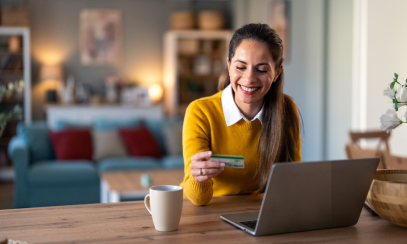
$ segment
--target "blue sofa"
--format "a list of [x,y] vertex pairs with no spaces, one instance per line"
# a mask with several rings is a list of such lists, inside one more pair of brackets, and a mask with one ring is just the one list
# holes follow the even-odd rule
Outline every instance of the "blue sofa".
[[[12,161],[15,174],[14,187],[14,206],[17,208],[50,206],[95,203],[100,203],[100,182],[99,173],[103,171],[126,170],[154,169],[167,168],[183,168],[184,166],[182,155],[165,156],[161,159],[146,157],[116,157],[104,158],[97,162],[85,160],[70,160],[58,161],[55,157],[49,135],[49,129],[44,122],[35,122],[29,125],[20,123],[17,128],[17,134],[10,142],[8,150],[9,155]],[[166,148],[162,129],[164,124],[171,123],[167,121],[144,121],[145,125],[147,126],[159,143],[165,155],[166,153]]]

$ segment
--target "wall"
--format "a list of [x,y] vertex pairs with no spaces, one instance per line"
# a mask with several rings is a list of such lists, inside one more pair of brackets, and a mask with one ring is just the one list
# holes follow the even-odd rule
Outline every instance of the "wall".
[[345,147],[349,140],[348,133],[351,128],[352,106],[352,100],[350,99],[352,95],[352,73],[353,17],[353,0],[329,0],[327,3],[328,16],[327,23],[328,26],[327,31],[327,91],[326,130],[326,159],[341,159],[346,158]]
[[[355,39],[354,45],[357,51],[356,64],[357,69],[354,81],[354,85],[360,89],[359,93],[354,96],[352,104],[358,112],[359,116],[354,116],[352,123],[354,129],[364,130],[367,129],[378,129],[380,126],[380,116],[386,112],[392,105],[390,99],[382,95],[383,90],[392,80],[394,72],[399,73],[399,80],[403,82],[407,79],[407,59],[405,58],[407,51],[407,17],[404,12],[407,8],[407,1],[399,0],[390,0],[386,1],[376,0],[354,0],[358,7],[355,13],[355,25],[360,27],[360,38]],[[390,139],[390,144],[391,152],[396,155],[407,156],[407,152],[405,148],[405,135],[407,135],[407,125],[402,125],[394,131]],[[399,115],[405,122],[404,113],[406,109],[404,106],[399,112]]]
[[[55,0],[27,0],[30,12],[31,41],[33,58],[33,119],[44,119],[44,114],[43,110],[46,85],[38,83],[38,72],[40,64],[49,62],[62,63],[65,69],[65,74],[73,74],[77,82],[89,84],[96,93],[104,94],[103,81],[107,75],[115,74],[145,84],[162,82],[162,45],[163,35],[168,29],[168,21],[170,12],[174,10],[187,9],[220,9],[225,12],[227,19],[227,28],[231,25],[230,1],[206,1],[194,2],[183,0],[86,0],[77,1]],[[123,58],[120,64],[115,67],[103,66],[96,67],[84,66],[80,64],[79,53],[79,12],[85,8],[105,8],[121,10],[123,22]],[[2,4],[12,4],[13,0],[7,0]]]

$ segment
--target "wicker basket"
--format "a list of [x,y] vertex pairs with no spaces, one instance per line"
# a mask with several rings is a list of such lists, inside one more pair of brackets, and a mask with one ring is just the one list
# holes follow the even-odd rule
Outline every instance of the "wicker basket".
[[172,12],[170,16],[170,28],[173,29],[179,29],[177,30],[184,29],[193,29],[195,25],[194,16],[194,15],[193,11],[188,11],[190,10],[186,11],[180,11]]
[[213,30],[222,29],[224,26],[224,17],[222,13],[222,12],[214,10],[206,10],[204,11],[200,11],[198,15],[198,25],[200,29],[207,30]]
[[14,8],[10,6],[3,6],[1,10],[1,25],[4,26],[29,26],[29,14],[28,7],[25,6]]

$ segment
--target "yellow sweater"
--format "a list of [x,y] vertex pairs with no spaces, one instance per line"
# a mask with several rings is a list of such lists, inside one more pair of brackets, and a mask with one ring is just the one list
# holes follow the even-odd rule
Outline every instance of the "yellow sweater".
[[[187,197],[194,205],[205,205],[211,200],[212,196],[234,195],[241,194],[254,194],[253,188],[259,183],[252,179],[258,165],[259,154],[258,156],[259,137],[262,127],[261,122],[257,119],[252,122],[248,122],[242,119],[236,123],[228,127],[226,124],[221,102],[222,91],[212,96],[200,99],[193,102],[188,106],[185,116],[183,130],[183,153],[185,165],[185,174],[183,183],[180,184],[184,189],[184,197]],[[244,156],[244,169],[236,168],[225,168],[220,174],[215,177],[210,179],[203,183],[197,183],[191,173],[190,165],[192,156],[199,152],[211,150],[213,154],[232,155]],[[295,157],[295,161],[301,161],[300,149]]]

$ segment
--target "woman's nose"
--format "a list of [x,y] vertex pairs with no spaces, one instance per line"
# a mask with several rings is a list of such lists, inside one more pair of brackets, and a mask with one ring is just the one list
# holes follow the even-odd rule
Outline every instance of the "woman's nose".
[[248,82],[255,81],[256,77],[255,74],[255,70],[252,68],[247,68],[245,74],[245,78]]

